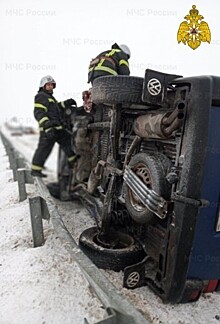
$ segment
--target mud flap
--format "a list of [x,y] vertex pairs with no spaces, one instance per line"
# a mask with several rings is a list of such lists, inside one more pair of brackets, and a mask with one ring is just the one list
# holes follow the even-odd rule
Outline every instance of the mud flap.
[[149,256],[146,256],[141,262],[134,264],[130,266],[127,266],[124,270],[123,287],[124,287],[128,289],[133,289],[144,286],[146,285],[145,274],[145,265],[147,261],[149,258]]
[[149,69],[145,69],[145,76],[143,86],[142,98],[143,102],[144,102],[151,105],[158,105],[162,106],[166,101],[167,93],[167,89],[171,81],[182,76],[178,75],[168,74]]

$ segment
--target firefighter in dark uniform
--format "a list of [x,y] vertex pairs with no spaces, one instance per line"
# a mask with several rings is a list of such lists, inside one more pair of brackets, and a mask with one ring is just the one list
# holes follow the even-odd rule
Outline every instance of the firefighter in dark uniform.
[[130,49],[126,44],[118,45],[116,43],[112,45],[111,50],[108,50],[101,53],[94,59],[92,59],[89,66],[88,79],[88,83],[94,84],[93,83],[93,82],[97,77],[111,75],[130,75],[130,72],[129,65],[128,61],[131,55]]
[[35,119],[37,120],[40,128],[40,134],[38,146],[34,154],[32,161],[31,172],[32,176],[47,177],[42,171],[46,160],[50,154],[52,150],[55,143],[56,142],[61,146],[62,150],[66,153],[68,160],[69,167],[71,168],[77,157],[71,147],[71,136],[65,129],[62,122],[62,111],[68,107],[77,106],[75,99],[69,99],[62,102],[57,102],[53,95],[53,90],[56,86],[55,80],[50,76],[46,76],[41,79],[38,93],[35,97],[34,112]]

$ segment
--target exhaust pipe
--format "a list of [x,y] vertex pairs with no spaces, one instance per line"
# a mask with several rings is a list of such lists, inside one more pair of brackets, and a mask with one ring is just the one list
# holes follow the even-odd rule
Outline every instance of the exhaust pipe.
[[166,137],[170,137],[174,131],[178,130],[182,125],[185,114],[184,113],[185,103],[181,101],[178,101],[176,105],[176,107],[172,113],[168,116],[165,115],[162,120],[161,129],[163,133]]
[[179,101],[176,103],[176,107],[172,113],[167,116],[164,116],[163,121],[164,122],[162,122],[164,126],[168,126],[173,123],[176,118],[181,119],[183,119],[184,115],[184,113],[183,111],[185,107],[185,103],[181,101]]
[[172,113],[156,113],[158,114],[153,113],[137,117],[134,123],[134,130],[135,134],[143,138],[167,138],[172,136],[173,132],[177,130],[182,126],[185,114],[184,112],[185,104],[183,101],[177,101],[176,107]]

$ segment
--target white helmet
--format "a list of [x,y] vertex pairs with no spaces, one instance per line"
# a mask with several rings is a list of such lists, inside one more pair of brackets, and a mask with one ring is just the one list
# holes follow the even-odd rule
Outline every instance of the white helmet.
[[119,45],[119,47],[123,52],[129,56],[130,59],[131,53],[131,52],[128,46],[124,44],[120,44],[122,45]]
[[56,83],[52,76],[48,75],[46,76],[45,76],[41,79],[40,83],[39,88],[44,87],[46,83],[52,83],[54,84],[54,88],[56,87]]

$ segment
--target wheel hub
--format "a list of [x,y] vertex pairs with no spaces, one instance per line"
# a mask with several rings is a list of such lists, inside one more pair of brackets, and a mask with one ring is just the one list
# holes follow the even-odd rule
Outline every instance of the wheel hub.
[[[138,163],[133,169],[133,171],[143,182],[149,189],[152,189],[152,182],[150,174],[148,168],[142,163]],[[137,196],[137,195],[134,194],[132,190],[129,190],[129,193],[130,201],[133,207],[136,211],[141,212],[145,210],[146,208]]]

